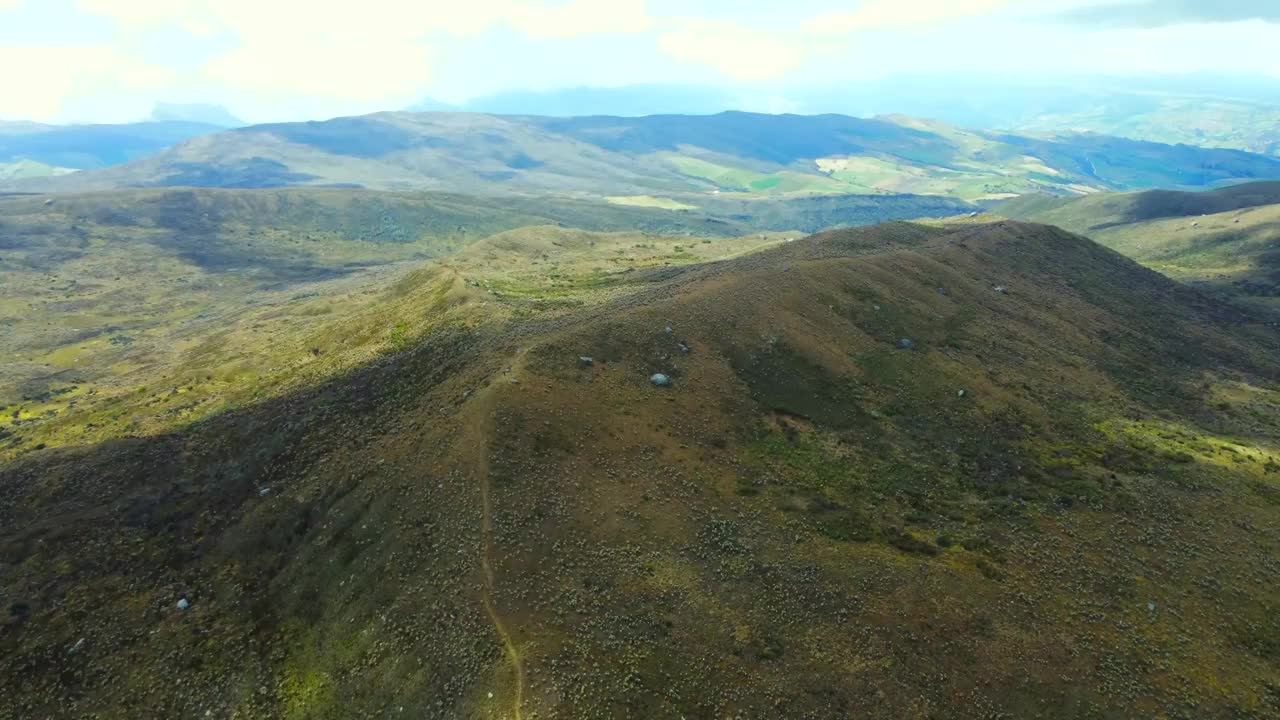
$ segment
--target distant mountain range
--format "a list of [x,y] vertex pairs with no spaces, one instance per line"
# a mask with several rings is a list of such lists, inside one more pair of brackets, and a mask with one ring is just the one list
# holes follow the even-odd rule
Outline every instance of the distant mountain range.
[[63,169],[93,169],[124,163],[154,154],[189,139],[226,129],[219,125],[179,120],[119,124],[70,125],[66,126],[23,122],[0,123],[0,165],[27,161]]
[[731,110],[766,112],[837,113],[865,117],[896,113],[938,119],[961,126],[1040,134],[1086,131],[1151,141],[1231,148],[1280,155],[1280,81],[1266,76],[1203,74],[1183,75],[1081,76],[1029,77],[966,74],[894,75],[870,81],[796,88],[741,88],[706,86],[640,84],[609,88],[587,87],[496,93],[453,105],[428,99],[408,109],[420,111],[454,111],[561,116],[588,115],[711,114]]
[[[240,187],[341,186],[396,190],[436,189],[463,192],[549,192],[620,198],[621,202],[646,203],[659,196],[697,206],[697,199],[726,193],[741,197],[817,194],[929,194],[968,200],[995,199],[1033,192],[1070,195],[1097,191],[1161,187],[1196,188],[1251,179],[1280,178],[1280,159],[1246,152],[1156,144],[1090,134],[1065,134],[1049,139],[961,129],[947,124],[898,116],[871,120],[839,115],[803,116],[732,112],[715,115],[568,118],[447,113],[383,113],[318,122],[270,124],[201,135],[150,157],[92,172],[7,183],[10,190],[73,191],[166,186]],[[194,133],[196,125],[176,128]]]
[[[558,117],[608,116],[632,118],[654,115],[710,115],[733,111],[815,114],[834,113],[863,118],[884,116],[934,118],[953,125],[1051,140],[1070,147],[1081,133],[1094,133],[1153,142],[1233,149],[1280,157],[1280,80],[1263,76],[1201,74],[1130,76],[1043,77],[936,75],[894,75],[876,80],[810,87],[732,87],[662,84],[505,91],[453,104],[425,98],[407,111]],[[190,139],[246,124],[221,105],[159,102],[145,122],[66,126],[0,121],[0,175],[10,180],[47,175],[113,166],[152,155]],[[335,181],[381,187],[416,187],[424,181],[385,168],[364,179],[341,178]],[[874,179],[871,187],[936,186],[934,170],[923,173],[930,182],[920,182],[920,171],[904,167],[889,183]],[[974,192],[972,186],[957,193],[970,198],[1004,194],[1003,188]],[[451,178],[449,172],[425,182],[432,187],[444,187]],[[1131,185],[1085,182],[1089,187],[1125,188]],[[242,172],[231,184],[255,183]],[[334,173],[304,171],[323,180]],[[265,152],[264,160],[290,164]],[[131,182],[149,184],[155,179],[135,178]]]

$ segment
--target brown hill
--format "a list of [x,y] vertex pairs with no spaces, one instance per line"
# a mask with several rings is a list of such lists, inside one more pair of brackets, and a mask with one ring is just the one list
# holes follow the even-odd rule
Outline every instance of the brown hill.
[[[566,314],[454,313],[412,348],[291,396],[212,418],[178,433],[34,454],[0,471],[0,550],[7,614],[1,639],[0,712],[15,716],[569,718],[632,717],[1274,717],[1280,710],[1280,626],[1276,595],[1280,484],[1277,335],[1081,237],[1040,225],[1001,224],[932,229],[906,223],[829,233],[720,263],[643,270],[631,293],[605,295]],[[476,293],[472,304],[516,302]]]

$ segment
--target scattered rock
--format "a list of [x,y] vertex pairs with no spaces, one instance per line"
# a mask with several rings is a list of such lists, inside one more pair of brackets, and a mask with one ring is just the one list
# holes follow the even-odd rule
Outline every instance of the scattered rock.
[[912,350],[915,346],[914,341],[909,338],[901,338],[897,344],[898,348],[906,350]]
[[664,330],[665,334],[671,334],[673,333],[673,329],[670,325],[666,326]]
[[266,497],[272,493],[272,488],[268,487],[264,487],[259,490],[259,497]]
[[650,381],[654,386],[661,387],[669,387],[672,383],[670,378],[666,375],[661,373],[658,373],[651,376]]
[[1002,294],[1008,294],[1009,291],[1007,287],[1003,286],[994,286],[993,289],[996,292]]
[[181,598],[177,603],[177,608],[183,611],[187,610],[190,606],[190,602],[185,598]]
[[957,396],[961,398],[965,397],[967,393],[966,390],[962,389],[958,391]]
[[678,343],[678,348],[681,353],[688,354],[692,351],[689,345],[683,341]]
[[594,365],[594,361],[592,357],[583,356],[579,358],[579,362],[582,367],[589,367]]

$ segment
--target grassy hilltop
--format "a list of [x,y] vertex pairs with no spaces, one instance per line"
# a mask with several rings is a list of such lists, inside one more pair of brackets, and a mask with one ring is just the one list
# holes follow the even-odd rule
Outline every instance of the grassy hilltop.
[[[1280,607],[1276,607],[1280,375],[1276,330],[1071,233],[1043,226],[1003,222],[932,227],[903,223],[814,235],[677,238],[543,226],[498,234],[409,274],[298,340],[270,344],[284,359],[322,335],[340,343],[403,316],[403,329],[358,358],[323,347],[306,381],[202,415],[27,453],[0,468],[0,558],[5,572],[0,711],[18,716],[419,717],[445,718],[756,717],[1273,717],[1280,712]],[[667,389],[649,383],[654,372],[672,378]]]

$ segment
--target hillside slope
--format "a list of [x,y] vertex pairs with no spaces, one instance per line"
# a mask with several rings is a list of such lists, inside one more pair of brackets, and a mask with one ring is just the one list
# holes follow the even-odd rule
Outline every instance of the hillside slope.
[[1175,279],[1192,282],[1219,295],[1261,309],[1280,310],[1280,183],[1248,183],[1209,192],[1194,193],[1163,191],[1123,194],[1101,194],[1073,200],[1043,197],[1026,197],[997,205],[996,211],[1008,217],[1054,224],[1084,234]]
[[9,184],[25,190],[92,190],[157,186],[272,187],[299,185],[350,185],[393,190],[426,189],[494,193],[556,192],[608,196],[659,195],[699,207],[705,198],[725,193],[746,197],[829,194],[931,194],[970,200],[1039,192],[1074,195],[1093,190],[1119,190],[1152,187],[1202,187],[1233,180],[1280,177],[1280,159],[1234,151],[1163,145],[1090,135],[1072,135],[1049,140],[959,129],[945,124],[898,117],[870,120],[834,115],[806,116],[730,112],[712,116],[678,116],[560,118],[449,113],[383,113],[318,122],[259,125],[201,137],[137,162],[90,173]]
[[488,253],[572,254],[610,244],[567,235],[496,238],[450,267],[402,285],[398,302],[435,308],[436,319],[416,342],[319,384],[167,432],[32,453],[0,469],[0,556],[5,572],[0,713],[18,716],[560,718],[649,717],[1274,717],[1280,710],[1279,554],[1280,339],[1275,332],[1086,240],[1049,227],[1007,223],[934,229],[906,223],[830,233],[716,263],[641,269],[629,275],[630,291],[534,294],[485,293]]
[[[774,242],[823,227],[967,211],[970,206],[943,198],[782,198],[753,201],[715,200],[717,214],[561,198],[482,198],[440,193],[384,193],[364,190],[299,188],[274,190],[158,189],[57,196],[9,196],[0,200],[0,458],[43,444],[57,445],[109,436],[122,413],[146,428],[201,416],[222,405],[298,383],[297,366],[346,367],[371,351],[406,342],[427,320],[410,306],[392,310],[383,297],[428,260],[444,257],[492,236],[539,253],[503,252],[516,262],[508,273],[485,272],[502,292],[538,296],[551,284],[558,295],[629,285],[619,271],[711,260]],[[474,273],[463,254],[458,269]],[[141,406],[148,408],[145,422],[135,415]]]
[[[628,231],[629,242],[608,259],[632,268],[648,256],[679,264],[720,257],[745,234],[757,245],[772,223],[794,223],[807,230],[810,222],[875,220],[895,207],[843,206],[835,210],[805,202],[793,212],[782,201],[758,204],[771,214],[758,220],[736,212],[729,217],[569,200],[513,200],[504,202],[446,194],[401,194],[346,190],[291,189],[262,191],[157,189],[67,196],[16,196],[0,198],[0,435],[0,457],[36,446],[70,441],[62,427],[77,428],[70,437],[79,443],[108,431],[107,408],[144,402],[179,419],[230,397],[241,397],[289,375],[274,348],[285,346],[374,303],[405,274],[489,236],[544,227],[600,232]],[[374,345],[402,336],[421,325],[410,313],[389,313],[370,332]],[[327,361],[363,345],[351,324],[334,334],[352,336],[349,342],[333,343],[320,331],[306,348],[325,351]],[[182,393],[152,397],[136,390],[159,383]],[[534,260],[527,269],[537,274],[541,261]],[[944,201],[940,214],[956,211]]]

